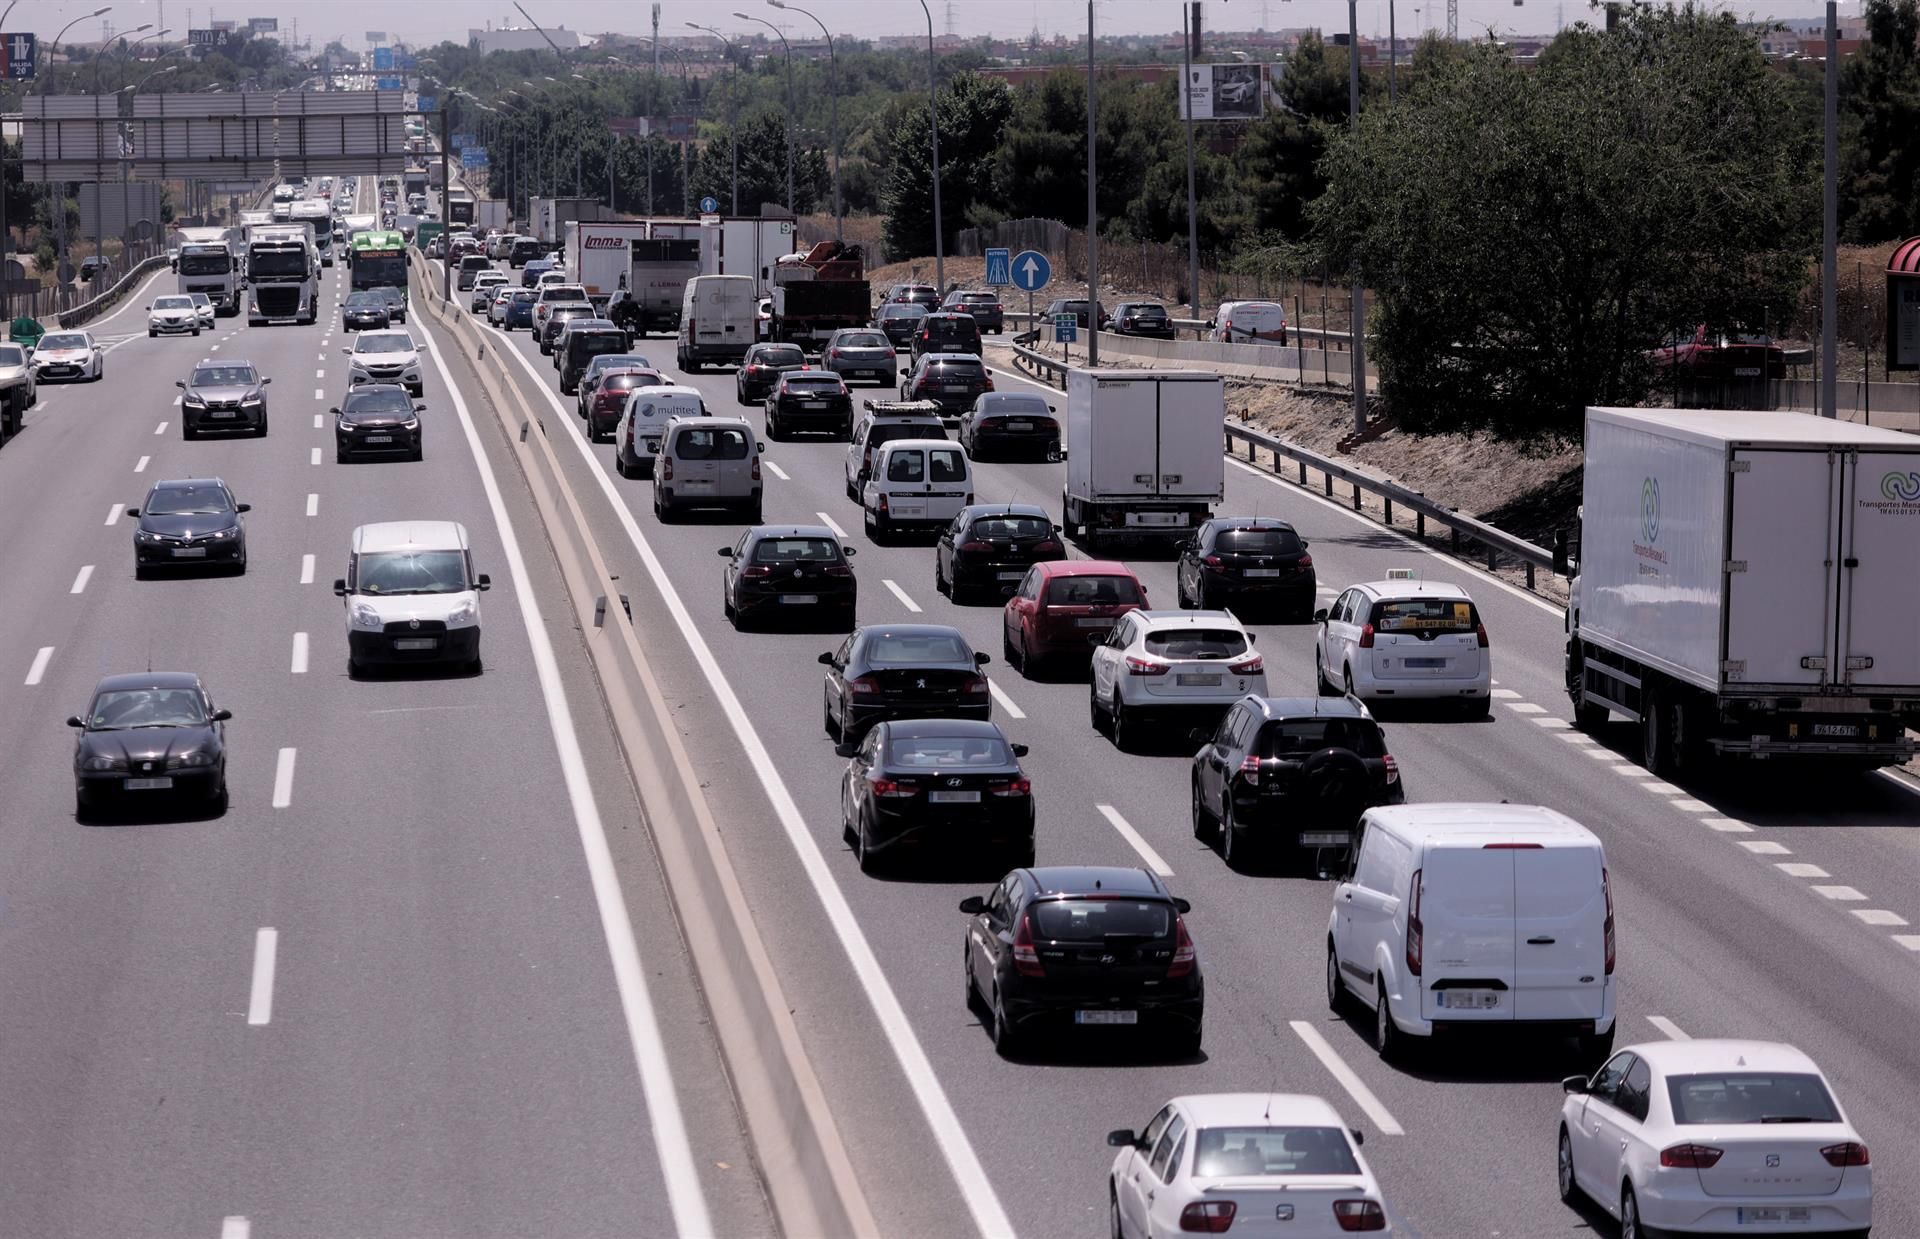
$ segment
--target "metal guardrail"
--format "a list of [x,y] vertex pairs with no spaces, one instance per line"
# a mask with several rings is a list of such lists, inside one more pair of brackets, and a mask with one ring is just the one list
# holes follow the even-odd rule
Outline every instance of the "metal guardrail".
[[[1351,332],[1300,326],[1289,324],[1287,328],[1290,342],[1296,339],[1320,341],[1322,347],[1332,347],[1345,352],[1350,346]],[[1008,323],[1027,325],[1029,329],[1036,329],[1046,321],[1048,316],[1041,313],[1029,314],[1023,311],[1005,311],[1003,317]],[[1172,318],[1168,320],[1177,332],[1190,330],[1200,339],[1212,326],[1207,320]],[[1239,343],[1251,348],[1277,348],[1289,346],[1271,342],[1227,341],[1225,343]],[[1122,333],[1105,330],[1103,335],[1124,339],[1129,338]]]
[[92,319],[154,271],[168,264],[164,249],[136,264],[112,286],[104,292],[57,315],[58,325],[63,328],[75,328]]

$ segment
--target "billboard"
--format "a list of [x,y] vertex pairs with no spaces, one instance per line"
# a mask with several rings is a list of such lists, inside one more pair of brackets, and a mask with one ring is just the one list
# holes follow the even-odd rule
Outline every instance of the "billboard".
[[195,28],[188,31],[188,46],[225,47],[236,41],[235,32],[229,29],[209,28]]
[[375,44],[384,43],[388,40],[386,32],[380,31],[366,31],[364,34],[364,40],[369,44]]
[[257,17],[248,19],[248,28],[250,33],[255,34],[278,33],[278,17]]
[[450,143],[455,149],[462,149],[476,145],[475,135],[469,132],[457,132],[451,135]]
[[155,181],[132,181],[124,184],[105,184],[83,183],[79,185],[78,201],[81,221],[81,236],[123,237],[130,223],[147,220],[157,227],[160,219],[161,186]]
[[235,30],[237,23],[233,20],[209,20],[209,27],[216,31],[226,31],[230,32]]
[[1263,83],[1262,65],[1235,63],[1231,64],[1193,65],[1186,70],[1185,88],[1181,95],[1182,119],[1190,114],[1193,120],[1252,120],[1262,116],[1266,93]]

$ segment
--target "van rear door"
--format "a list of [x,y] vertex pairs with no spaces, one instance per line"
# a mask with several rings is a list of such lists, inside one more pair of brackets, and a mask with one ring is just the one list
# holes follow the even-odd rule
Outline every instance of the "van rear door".
[[1605,902],[1602,853],[1594,843],[1574,843],[1563,846],[1530,846],[1510,851],[1515,865],[1516,955],[1515,1020],[1582,1020],[1601,1016],[1605,990]]
[[1495,845],[1430,843],[1423,860],[1419,907],[1422,924],[1422,1015],[1429,1020],[1499,1022],[1514,1019],[1515,979],[1515,849]]

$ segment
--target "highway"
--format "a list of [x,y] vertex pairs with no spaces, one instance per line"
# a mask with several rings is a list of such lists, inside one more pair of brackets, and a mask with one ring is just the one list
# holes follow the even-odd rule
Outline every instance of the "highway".
[[[335,465],[329,409],[346,389],[337,311],[345,265],[324,271],[319,324],[253,328],[229,317],[198,337],[146,338],[145,304],[175,280],[164,270],[91,330],[110,348],[100,383],[44,387],[23,433],[0,449],[0,568],[7,598],[0,630],[0,858],[0,1233],[8,1236],[589,1235],[770,1233],[771,1225],[623,765],[612,748],[543,537],[506,451],[436,360],[428,365],[425,461]],[[494,590],[483,600],[485,674],[347,679],[342,604],[331,593],[355,525],[405,516],[461,520]],[[75,821],[67,715],[83,711],[100,676],[146,668],[196,671],[233,718],[227,730],[231,808],[214,818],[161,806],[99,823]],[[220,475],[251,508],[246,575],[134,580],[129,518],[155,479]],[[262,439],[183,442],[173,383],[201,359],[250,360],[271,377],[271,433]]]
[[[992,655],[998,720],[1025,744],[1039,809],[1038,861],[1151,865],[1185,898],[1210,990],[1203,1057],[1177,1064],[1080,1042],[1038,1061],[1003,1062],[961,995],[962,897],[984,892],[998,873],[937,870],[882,879],[862,876],[840,833],[836,759],[818,720],[822,681],[814,657],[839,641],[829,632],[735,633],[721,618],[719,548],[741,530],[730,517],[661,526],[651,513],[649,483],[618,478],[608,444],[590,444],[548,361],[524,331],[503,339],[506,370],[559,438],[574,490],[594,520],[693,751],[705,761],[711,797],[885,1234],[1103,1234],[1108,1129],[1142,1126],[1164,1099],[1179,1093],[1270,1089],[1324,1094],[1362,1131],[1398,1226],[1416,1237],[1612,1235],[1611,1221],[1558,1203],[1552,1148],[1568,1055],[1534,1051],[1445,1054],[1408,1069],[1385,1066],[1369,1049],[1366,1029],[1329,1016],[1322,983],[1331,883],[1311,878],[1234,874],[1191,834],[1188,816],[1189,747],[1181,736],[1155,755],[1122,755],[1089,726],[1083,678],[1032,682],[1002,665],[998,607],[954,605],[934,591],[931,546],[871,544],[841,486],[844,442],[768,443],[765,520],[837,525],[856,546],[862,622],[951,622]],[[1920,1004],[1920,788],[1887,774],[1806,783],[1789,776],[1680,787],[1650,778],[1629,759],[1626,727],[1595,741],[1573,732],[1561,677],[1562,622],[1558,609],[1308,493],[1231,462],[1223,515],[1283,516],[1311,540],[1323,597],[1401,566],[1469,587],[1490,630],[1499,700],[1485,723],[1392,714],[1383,719],[1413,799],[1544,803],[1578,818],[1606,841],[1619,920],[1620,1046],[1665,1037],[1746,1036],[1791,1040],[1822,1063],[1875,1156],[1878,1234],[1920,1234],[1920,1206],[1900,1187],[1920,1180],[1920,1058],[1911,1050]],[[1310,626],[1257,626],[1274,695],[1313,693]],[[1044,502],[1058,515],[1061,465],[978,465],[979,500]],[[737,412],[731,371],[680,375],[668,337],[636,345],[660,369],[700,389],[714,411]],[[1170,561],[1131,561],[1162,606],[1175,597]],[[996,362],[1000,390],[1028,382]]]

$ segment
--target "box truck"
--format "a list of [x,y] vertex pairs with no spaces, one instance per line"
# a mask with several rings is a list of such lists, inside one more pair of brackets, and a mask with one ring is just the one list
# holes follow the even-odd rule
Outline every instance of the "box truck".
[[504,199],[486,198],[478,198],[475,202],[475,213],[474,222],[477,228],[496,234],[508,232],[511,228],[511,204]]
[[534,197],[529,200],[529,218],[532,236],[556,249],[564,242],[566,224],[575,221],[601,221],[611,214],[599,200],[591,198],[566,198]]
[[796,247],[794,226],[791,220],[775,220],[752,217],[726,218],[710,217],[702,220],[700,226],[702,275],[731,274],[747,275],[754,280],[755,297],[769,296],[775,283],[775,268],[779,259],[794,252]]
[[1920,647],[1911,618],[1920,580],[1920,441],[1898,432],[1786,412],[1592,408],[1587,412],[1579,563],[1566,613],[1566,680],[1578,727],[1591,732],[1616,713],[1639,725],[1639,758],[1655,774],[1685,773],[1716,759],[1822,759],[1864,769],[1906,762],[1917,749],[1907,730],[1920,726]]
[[242,282],[240,256],[242,232],[239,228],[199,227],[179,229],[178,233],[179,255],[176,262],[177,290],[180,294],[202,293],[209,297],[219,316],[238,314],[240,308]]
[[603,311],[616,292],[627,287],[631,277],[633,242],[647,240],[648,226],[645,221],[612,221],[604,222],[569,220],[563,224],[563,254],[571,280],[583,285],[594,304]]
[[1224,380],[1217,374],[1194,371],[1115,369],[1073,369],[1068,375],[1066,484],[1064,494],[1064,523],[1090,550],[1107,541],[1125,539],[1183,542],[1224,497]]

